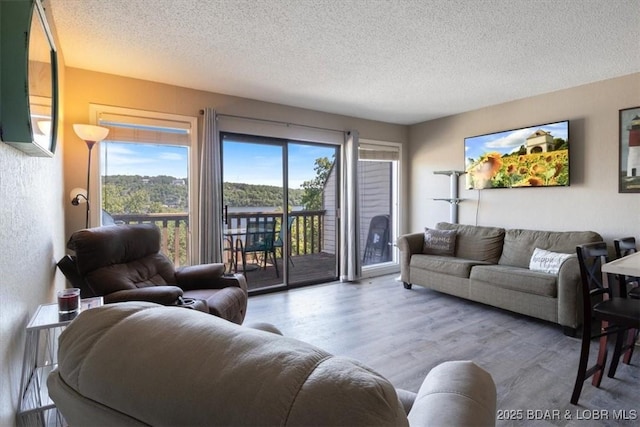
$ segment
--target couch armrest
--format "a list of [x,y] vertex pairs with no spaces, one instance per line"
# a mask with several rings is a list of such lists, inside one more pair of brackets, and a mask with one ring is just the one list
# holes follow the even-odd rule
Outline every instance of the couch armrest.
[[246,279],[244,275],[239,273],[235,274],[225,275],[219,279],[221,282],[226,284],[225,287],[232,286],[237,287],[241,289],[247,294],[248,290]]
[[496,421],[496,386],[490,374],[470,361],[450,361],[437,366],[430,371],[419,390],[408,416],[411,426],[429,426],[433,425],[460,426],[494,426]]
[[563,326],[574,329],[579,327],[582,322],[582,310],[581,277],[579,263],[577,257],[570,257],[561,266],[558,272],[557,285],[558,309],[558,323]]
[[412,233],[400,236],[397,240],[396,243],[400,251],[401,280],[406,283],[410,283],[409,276],[409,266],[412,255],[416,253],[422,253],[424,238],[424,233]]
[[225,269],[224,264],[220,263],[208,263],[210,264],[205,264],[186,266],[177,269],[175,276],[178,286],[185,290],[206,289],[218,289],[230,286],[221,280]]
[[111,303],[129,301],[144,301],[151,302],[163,305],[171,305],[176,303],[179,297],[183,295],[182,289],[176,286],[168,286],[151,286],[143,288],[121,290],[105,295],[104,298],[105,303]]

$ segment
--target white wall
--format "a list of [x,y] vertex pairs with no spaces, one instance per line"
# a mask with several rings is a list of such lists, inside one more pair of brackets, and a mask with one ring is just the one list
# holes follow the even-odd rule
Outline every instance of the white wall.
[[63,276],[56,273],[56,263],[64,254],[64,236],[62,155],[59,151],[53,158],[30,157],[4,143],[0,144],[0,426],[13,426],[18,402],[25,337],[25,326],[39,304],[53,301],[55,289],[65,287]]
[[464,189],[464,177],[460,178],[460,197],[467,199],[459,205],[459,223],[547,230],[592,230],[598,232],[609,242],[615,237],[634,236],[640,241],[640,194],[618,194],[619,119],[618,110],[640,106],[640,72],[631,75],[502,104],[411,126],[410,135],[408,191],[409,209],[408,227],[405,232],[420,231],[426,226],[434,226],[438,221],[449,221],[449,204],[431,199],[449,196],[449,177],[432,174],[437,170],[464,170],[464,137],[568,119],[570,123],[570,187],[502,189],[477,191]]
[[[39,304],[54,302],[55,290],[64,288],[66,283],[62,274],[57,271],[56,263],[65,253],[64,206],[68,201],[63,194],[63,158],[64,144],[63,131],[58,129],[56,154],[51,158],[31,157],[0,141],[0,426],[15,425],[23,361],[26,325]],[[58,53],[58,73],[60,88],[64,87],[65,75],[63,54]],[[47,11],[51,30],[55,33],[55,26]],[[59,109],[59,120],[64,121],[64,108]],[[59,106],[63,105],[64,95],[61,89]]]

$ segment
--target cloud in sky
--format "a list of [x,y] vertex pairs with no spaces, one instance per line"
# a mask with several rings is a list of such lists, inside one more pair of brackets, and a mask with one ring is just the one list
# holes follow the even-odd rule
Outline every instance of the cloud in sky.
[[166,175],[178,178],[187,178],[188,163],[187,165],[189,148],[180,146],[110,142],[101,144],[101,173],[111,175],[134,175],[149,176]]
[[489,148],[493,148],[501,152],[510,151],[515,148],[517,148],[525,144],[526,138],[530,136],[532,132],[532,130],[528,128],[526,129],[521,129],[507,134],[507,135],[486,143],[485,147]]

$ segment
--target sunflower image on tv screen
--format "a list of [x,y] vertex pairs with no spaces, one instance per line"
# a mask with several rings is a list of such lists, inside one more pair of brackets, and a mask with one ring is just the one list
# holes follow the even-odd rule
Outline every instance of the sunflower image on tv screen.
[[465,164],[467,188],[475,189],[526,187],[569,186],[569,121],[552,123],[465,138]]

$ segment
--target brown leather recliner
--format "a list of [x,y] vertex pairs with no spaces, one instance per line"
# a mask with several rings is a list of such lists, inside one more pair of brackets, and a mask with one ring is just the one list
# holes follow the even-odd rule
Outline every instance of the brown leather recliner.
[[[246,281],[242,275],[224,276],[224,264],[215,263],[181,267],[176,269],[174,265],[160,250],[161,232],[155,224],[133,224],[131,225],[113,225],[81,230],[74,233],[66,246],[75,252],[76,287],[79,279],[83,282],[79,287],[84,288],[82,296],[103,296],[105,303],[128,301],[148,301],[166,305],[181,305],[184,299],[204,300],[208,306],[209,313],[238,324],[243,322],[246,311],[248,295]],[[62,261],[58,264],[64,272]]]

